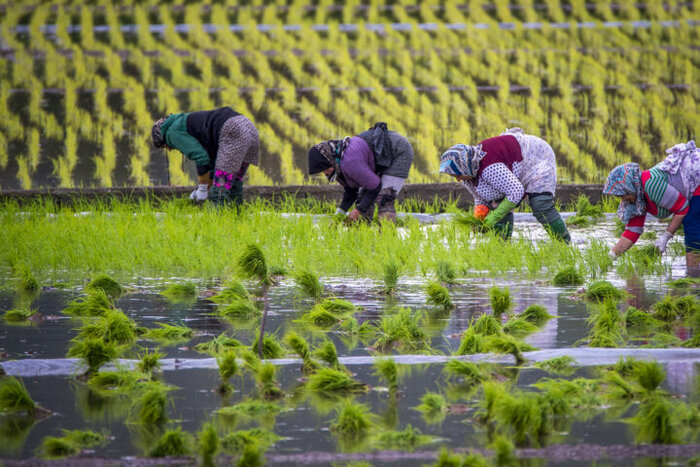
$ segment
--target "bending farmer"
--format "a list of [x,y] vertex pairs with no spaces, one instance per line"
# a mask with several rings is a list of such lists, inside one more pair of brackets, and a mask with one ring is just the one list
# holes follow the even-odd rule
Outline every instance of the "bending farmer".
[[394,131],[388,131],[386,123],[380,122],[368,130],[353,137],[347,137],[341,140],[329,140],[314,145],[308,152],[309,175],[323,172],[331,183],[336,180],[344,187],[343,199],[336,212],[345,213],[354,205],[356,206],[348,215],[349,220],[354,221],[361,216],[368,220],[373,219],[375,203],[377,205],[379,218],[396,219],[395,200],[409,174],[413,159],[413,150],[407,139]]
[[441,156],[440,172],[449,174],[461,181],[474,198],[477,216],[481,211],[486,226],[497,229],[505,238],[511,237],[513,226],[513,209],[527,196],[534,215],[552,237],[570,242],[570,237],[567,227],[554,206],[554,196],[556,185],[556,164],[554,151],[547,142],[538,137],[525,134],[519,127],[508,130],[499,136],[487,139],[474,146],[459,144],[452,147]]
[[232,201],[236,204],[242,203],[243,179],[249,165],[258,165],[258,132],[251,120],[228,107],[223,107],[215,110],[173,114],[155,121],[152,130],[152,138],[155,148],[176,149],[196,163],[199,183],[197,188],[189,197],[198,202],[203,202],[208,199],[218,204],[224,204]]
[[694,141],[690,141],[686,144],[678,144],[667,150],[668,157],[649,170],[641,171],[637,163],[628,163],[615,167],[610,173],[603,189],[604,194],[620,197],[618,215],[627,228],[611,251],[616,257],[629,249],[638,239],[643,231],[646,214],[650,213],[658,218],[665,218],[672,215],[670,224],[655,244],[659,251],[663,253],[667,244],[682,223],[684,227],[687,265],[689,270],[698,268],[700,257],[700,149],[696,148]]

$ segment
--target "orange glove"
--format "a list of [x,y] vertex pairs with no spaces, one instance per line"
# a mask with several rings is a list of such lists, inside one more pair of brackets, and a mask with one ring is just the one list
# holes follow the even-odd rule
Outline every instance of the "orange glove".
[[474,216],[478,219],[482,220],[486,217],[489,212],[489,208],[487,206],[483,205],[476,205],[474,208]]

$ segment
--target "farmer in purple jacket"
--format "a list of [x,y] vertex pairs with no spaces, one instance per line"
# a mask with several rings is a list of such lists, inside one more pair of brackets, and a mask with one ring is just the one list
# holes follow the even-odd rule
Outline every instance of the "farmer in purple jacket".
[[308,153],[309,174],[324,173],[330,182],[337,180],[344,188],[343,198],[336,212],[345,214],[354,204],[354,208],[348,215],[348,219],[355,222],[360,216],[370,221],[374,214],[374,206],[377,205],[379,218],[396,220],[395,200],[408,176],[413,159],[413,150],[407,139],[398,133],[388,130],[385,123],[381,122],[368,130],[353,137],[324,141],[311,147]]

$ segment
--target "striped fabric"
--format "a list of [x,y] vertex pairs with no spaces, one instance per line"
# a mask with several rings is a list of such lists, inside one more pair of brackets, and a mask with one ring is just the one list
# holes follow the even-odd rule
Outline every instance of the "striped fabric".
[[[670,178],[668,173],[657,168],[653,168],[641,173],[641,177],[643,189],[647,203],[646,211],[658,218],[665,218],[675,214],[684,215],[688,213],[689,209],[689,200],[670,183]],[[636,242],[643,231],[646,214],[634,217],[626,224],[626,229],[623,236],[629,239],[633,242]]]

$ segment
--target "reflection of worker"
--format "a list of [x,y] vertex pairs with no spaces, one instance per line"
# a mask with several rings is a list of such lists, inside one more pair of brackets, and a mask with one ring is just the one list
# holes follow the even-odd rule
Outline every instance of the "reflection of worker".
[[310,175],[323,172],[331,183],[336,180],[344,187],[343,197],[337,212],[344,213],[354,205],[354,209],[348,214],[348,220],[355,221],[361,216],[368,220],[373,217],[376,202],[379,218],[396,219],[395,200],[408,176],[413,159],[413,150],[407,139],[394,131],[388,131],[386,124],[381,122],[368,130],[353,137],[347,137],[341,140],[330,140],[319,143],[311,147],[308,152],[308,167]]
[[556,185],[556,164],[554,151],[547,142],[538,137],[526,134],[519,128],[512,128],[499,136],[487,139],[474,146],[459,144],[452,147],[441,156],[440,172],[449,174],[461,181],[472,195],[476,204],[475,215],[483,218],[486,226],[498,229],[507,239],[512,234],[513,218],[512,210],[527,196],[534,215],[551,236],[570,242],[570,237],[567,227],[554,206],[554,196]]
[[155,121],[152,130],[153,145],[158,148],[177,149],[196,163],[199,183],[197,189],[189,197],[198,202],[203,202],[209,199],[218,204],[226,203],[232,201],[237,204],[242,203],[243,178],[250,164],[258,165],[258,132],[253,123],[246,117],[236,112],[229,107],[223,107],[215,110],[173,114]]
[[637,163],[628,163],[615,167],[609,175],[602,193],[619,197],[621,201],[618,211],[620,218],[626,225],[626,230],[612,250],[610,254],[619,255],[626,251],[636,242],[643,231],[646,213],[650,213],[658,218],[665,218],[672,215],[670,224],[655,244],[659,251],[664,252],[667,244],[682,223],[684,227],[687,265],[689,269],[697,269],[700,261],[700,152],[693,140],[685,144],[679,144],[667,150],[668,157],[649,170],[641,171]]

